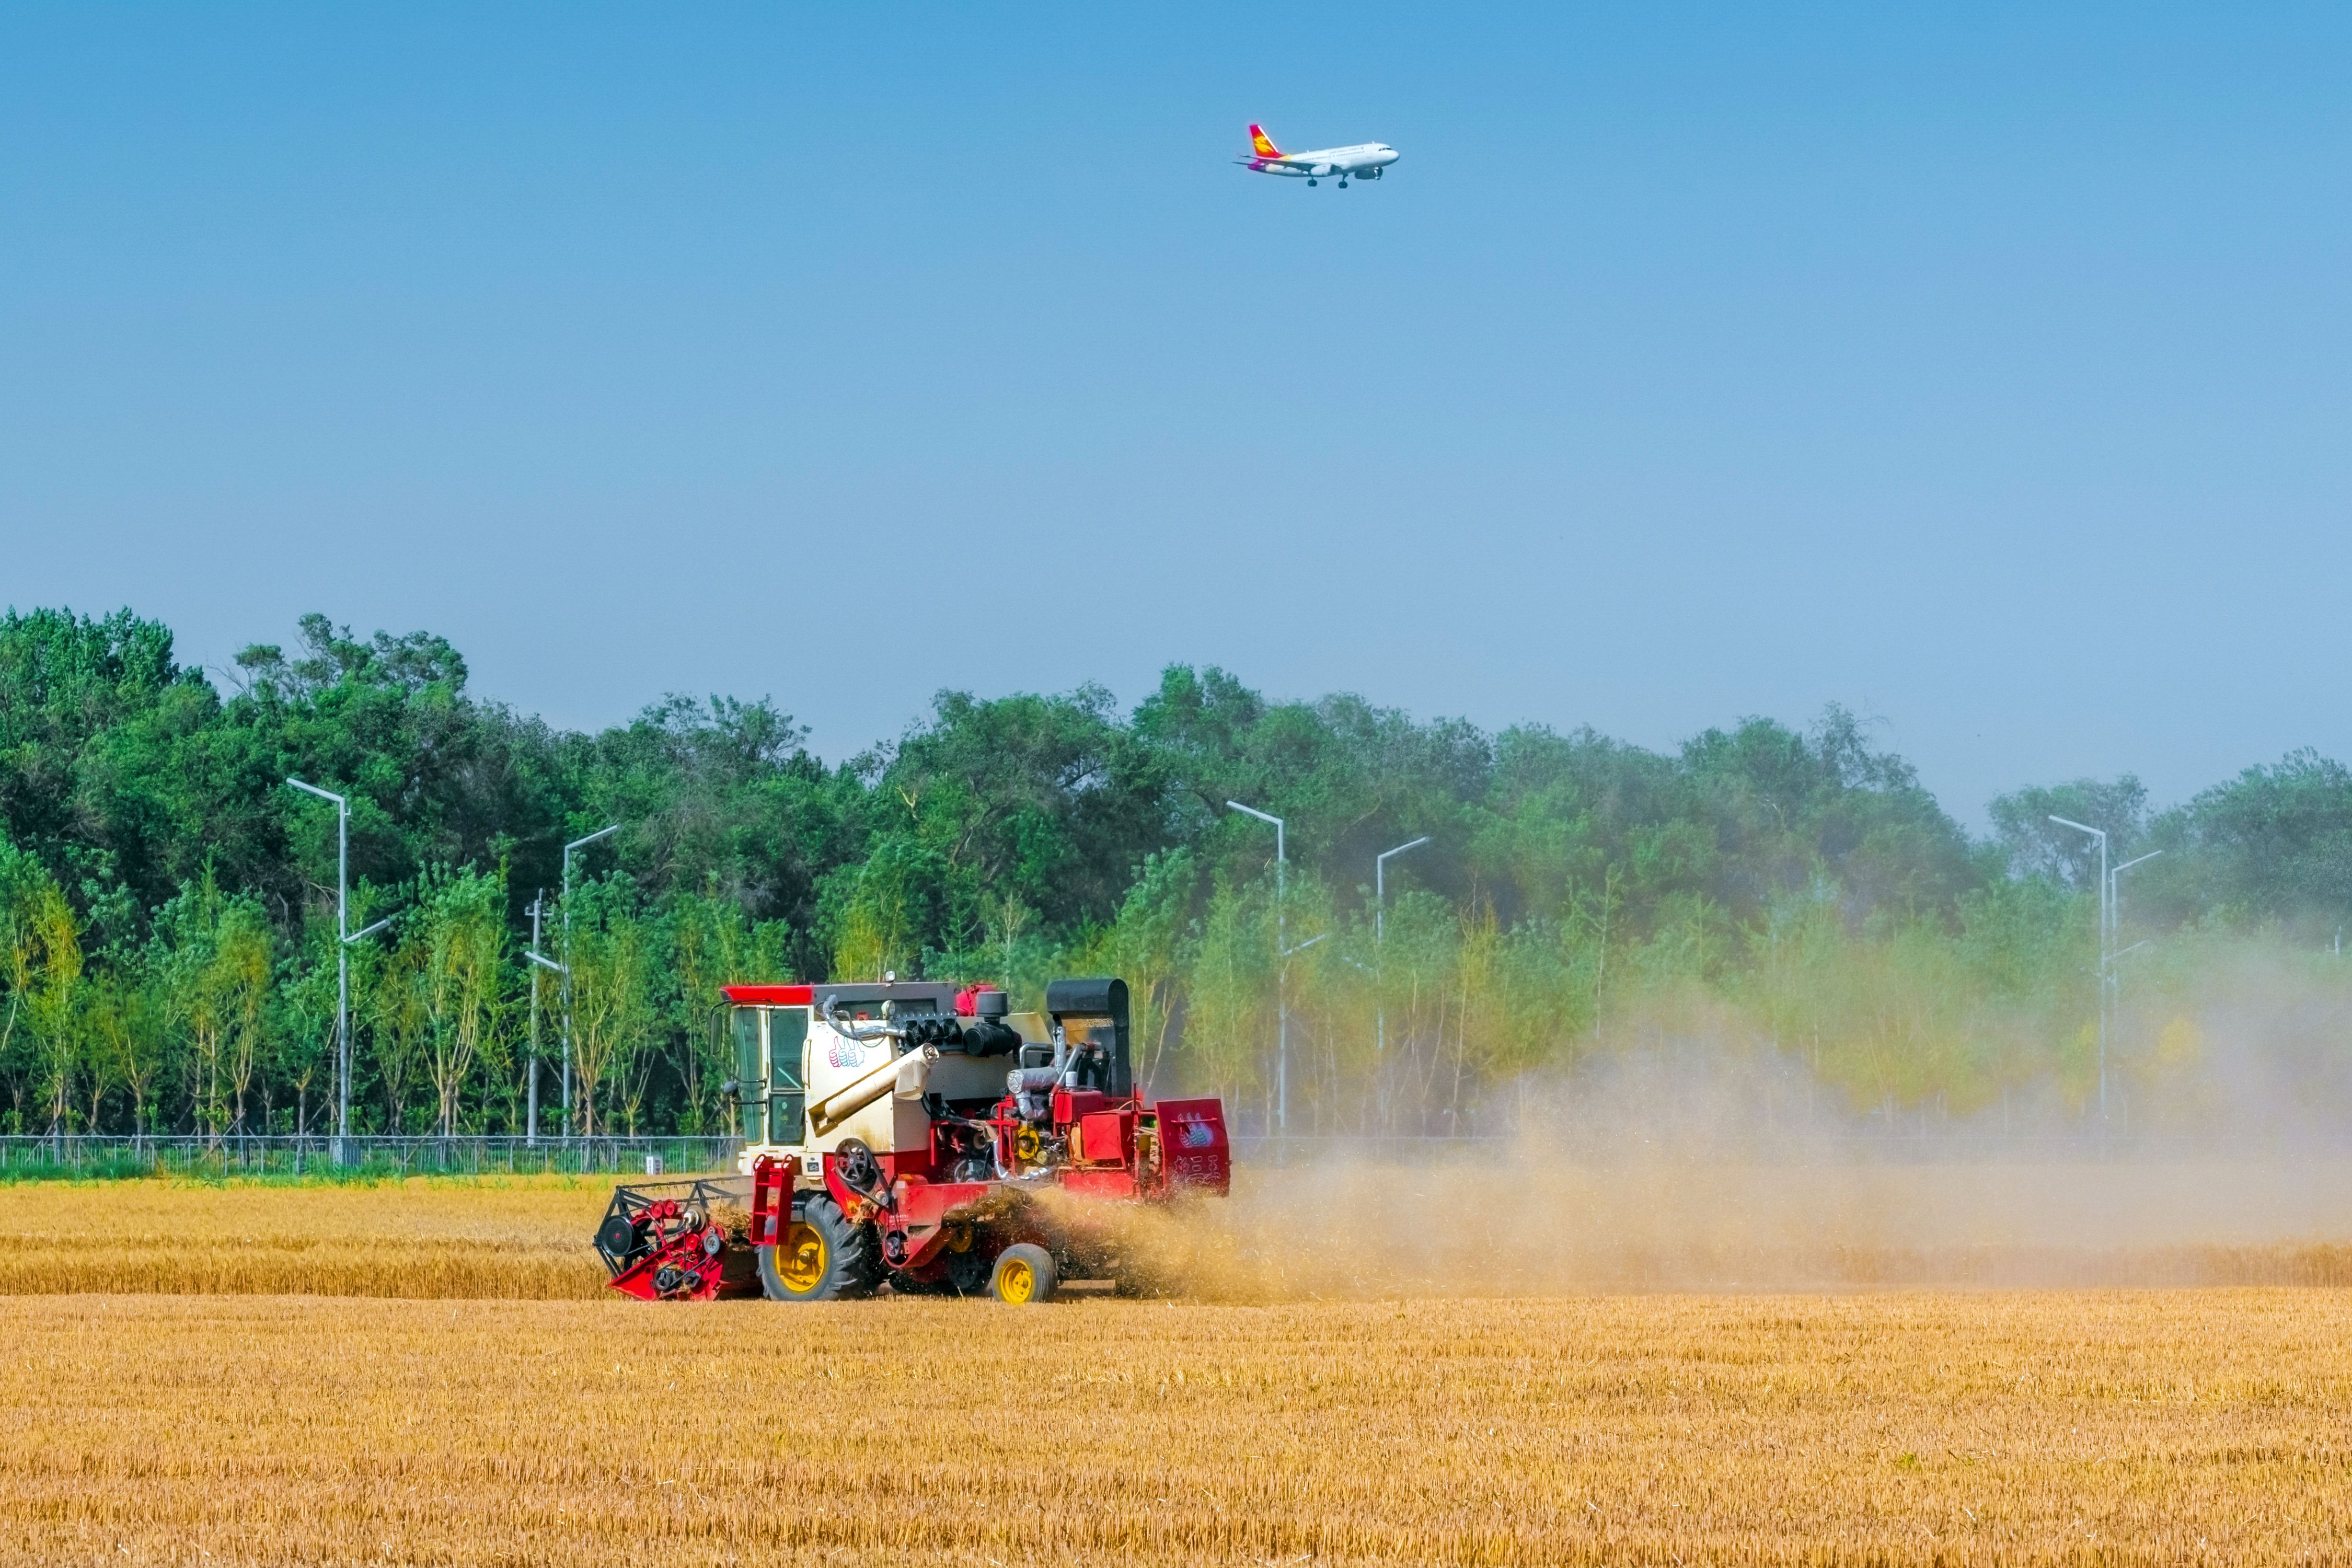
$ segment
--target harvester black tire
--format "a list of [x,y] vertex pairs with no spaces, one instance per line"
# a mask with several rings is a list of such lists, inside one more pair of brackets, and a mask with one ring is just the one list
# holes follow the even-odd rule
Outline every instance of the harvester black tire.
[[1012,1244],[998,1254],[991,1271],[989,1292],[997,1300],[1013,1304],[1036,1304],[1052,1300],[1058,1288],[1059,1274],[1052,1255],[1045,1247],[1027,1242]]
[[[850,1224],[829,1194],[816,1193],[796,1197],[792,1205],[792,1225],[814,1234],[795,1239],[789,1232],[784,1245],[759,1247],[759,1273],[764,1294],[771,1300],[799,1302],[855,1299],[872,1295],[886,1271],[872,1226]],[[810,1253],[809,1242],[816,1244],[814,1258]]]

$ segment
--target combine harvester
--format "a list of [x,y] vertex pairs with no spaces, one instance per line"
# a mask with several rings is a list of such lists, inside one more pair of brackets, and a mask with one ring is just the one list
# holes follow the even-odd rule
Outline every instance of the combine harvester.
[[1132,1088],[1128,986],[1116,977],[1052,982],[1042,1014],[1012,1015],[1004,991],[925,982],[726,987],[738,1078],[730,1084],[746,1139],[738,1177],[619,1186],[594,1238],[616,1290],[646,1300],[703,1300],[762,1292],[771,1300],[814,1301],[868,1296],[880,1287],[1042,1303],[1067,1279],[1108,1277],[1121,1289],[1144,1287],[1141,1261],[1126,1258],[1085,1205],[1041,1202],[1049,1195],[1146,1204],[1229,1190],[1231,1151],[1219,1100],[1143,1101]]

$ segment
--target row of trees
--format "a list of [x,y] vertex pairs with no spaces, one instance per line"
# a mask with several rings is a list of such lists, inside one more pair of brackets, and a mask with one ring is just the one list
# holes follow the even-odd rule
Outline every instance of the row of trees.
[[[927,973],[995,979],[1033,994],[1053,973],[1116,970],[1136,987],[1142,1066],[1160,1086],[1214,1089],[1261,1112],[1282,1092],[1295,1130],[1460,1128],[1529,1076],[1664,1047],[1793,1061],[1844,1106],[1894,1118],[1927,1106],[1958,1116],[2019,1097],[2079,1107],[2096,1079],[2091,862],[2045,823],[2053,810],[2109,829],[2120,852],[2165,847],[2132,886],[2132,919],[2189,953],[2260,929],[2288,946],[2325,941],[2352,905],[2352,774],[2315,756],[2295,755],[2157,815],[2133,779],[2024,791],[1994,804],[1994,837],[1974,841],[1853,717],[1833,709],[1806,732],[1757,719],[1658,753],[1593,734],[1416,721],[1351,697],[1272,703],[1219,670],[1176,667],[1129,711],[1099,689],[986,700],[950,691],[897,742],[827,765],[772,703],[671,699],[601,734],[566,732],[470,694],[458,652],[429,634],[362,639],[311,616],[295,649],[255,646],[216,680],[176,662],[168,629],[124,612],[98,619],[43,609],[0,618],[0,1079],[8,1129],[316,1129],[333,1086],[335,816],[282,782],[298,774],[350,795],[355,924],[394,922],[352,950],[357,1124],[379,1131],[519,1129],[536,1054],[552,1084],[559,1047],[552,975],[524,959],[535,902],[571,969],[575,1129],[720,1131],[725,1066],[708,1014],[729,980]],[[2175,960],[2154,970],[2116,1038],[2121,1079],[2179,1064],[2154,1042],[2194,1005],[2194,977]],[[614,821],[623,832],[585,852],[567,916],[554,906],[562,843]],[[1432,842],[1392,865],[1384,934],[1369,896],[1373,856],[1423,834]],[[1291,875],[1277,901],[1269,829],[1229,799],[1286,818]]]
[[[82,922],[52,875],[28,855],[0,844],[0,942],[5,946],[7,1004],[0,1017],[0,1069],[11,1131],[115,1130],[223,1134],[320,1131],[333,1111],[339,972],[332,917],[314,910],[297,932],[275,931],[261,900],[204,877],[155,910],[145,941],[85,952]],[[350,974],[362,1129],[415,1131],[523,1131],[529,1123],[534,1061],[546,1095],[562,1081],[564,999],[547,970],[529,964],[508,921],[508,886],[498,871],[436,868],[402,891],[413,897],[385,939],[354,946]],[[709,1013],[720,983],[782,968],[779,927],[751,925],[730,901],[689,894],[648,909],[625,874],[613,874],[578,894],[569,954],[573,1110],[568,1125],[583,1133],[640,1131],[660,1082],[675,1085],[660,1121],[687,1133],[725,1130],[712,1086],[727,1064]],[[546,1127],[564,1126],[560,1106],[550,1105]]]

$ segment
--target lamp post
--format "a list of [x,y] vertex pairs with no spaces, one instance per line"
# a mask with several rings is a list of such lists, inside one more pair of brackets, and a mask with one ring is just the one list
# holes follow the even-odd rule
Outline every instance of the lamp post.
[[338,1101],[336,1138],[332,1158],[336,1164],[345,1163],[351,1080],[351,1058],[348,1017],[348,955],[350,945],[389,924],[389,917],[353,933],[348,928],[348,801],[345,796],[289,776],[285,782],[296,788],[337,804],[339,815],[338,891],[338,967],[337,1061]]
[[[1330,933],[1327,931],[1290,947],[1278,947],[1278,955],[1281,961],[1278,974],[1278,991],[1286,998],[1287,970],[1289,958],[1310,948],[1326,940]],[[1286,1052],[1278,1070],[1278,1085],[1282,1090],[1280,1106],[1284,1113],[1282,1124],[1286,1131]],[[1286,1012],[1284,1017],[1286,1024]]]
[[2120,932],[2120,906],[2119,894],[2120,878],[2124,871],[2162,854],[2163,849],[2153,850],[2115,867],[2107,875],[2110,923],[2117,939]]
[[2099,904],[2098,1026],[2098,1104],[2100,1120],[2104,1130],[2107,1116],[2108,976],[2113,919],[2111,902],[2114,891],[2108,869],[2108,834],[2103,830],[2052,814],[2048,819],[2095,837],[2098,842],[2100,859]]
[[[1430,836],[1423,836],[1379,854],[1375,859],[1376,929],[1376,959],[1384,959],[1384,868],[1387,859],[1430,842]],[[1384,989],[1380,992],[1377,1029],[1376,1051],[1385,1055]]]
[[536,961],[561,973],[564,1054],[562,1076],[562,1098],[565,1136],[568,1141],[573,1134],[572,1095],[572,994],[570,944],[571,917],[570,900],[572,856],[573,851],[619,831],[620,824],[614,824],[564,845],[562,854],[562,895],[563,949],[562,963],[540,958]]
[[[534,974],[531,978],[529,1021],[527,1076],[527,1146],[535,1146],[538,1122],[540,1047],[540,985]],[[536,959],[541,942],[544,899],[544,889],[535,890],[534,900],[529,910],[532,921],[532,941],[526,952],[527,958]]]
[[[530,1132],[527,1142],[535,1145],[537,1112],[537,1081],[538,1061],[536,1051],[536,1002],[537,982],[533,976],[534,1026],[533,1046],[530,1070]],[[525,956],[531,963],[557,973],[568,985],[570,968],[539,952],[535,947],[526,950]],[[570,1133],[567,1076],[566,1134],[567,1140]]]
[[1385,1073],[1384,871],[1386,860],[1430,842],[1430,837],[1425,835],[1377,855],[1375,859],[1376,951],[1376,1072],[1379,1076],[1384,1121],[1386,1113],[1385,1096]]
[[[2107,874],[2107,901],[2112,942],[2120,942],[2120,879],[2124,871],[2164,853],[2158,848],[2116,866]],[[2120,958],[2147,943],[2144,941],[2126,949],[2111,952],[2107,963],[2107,987],[2116,1014],[2120,1015]]]
[[1276,830],[1277,909],[1277,953],[1281,960],[1277,979],[1276,1131],[1286,1133],[1287,1044],[1286,981],[1286,824],[1282,818],[1231,800],[1225,804],[1231,808],[1273,825]]

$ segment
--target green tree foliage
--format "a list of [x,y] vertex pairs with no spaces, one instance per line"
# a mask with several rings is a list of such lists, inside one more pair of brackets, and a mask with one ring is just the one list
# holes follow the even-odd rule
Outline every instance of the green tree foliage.
[[446,1136],[457,1133],[475,1071],[482,1066],[501,1073],[507,1063],[506,992],[513,973],[508,959],[503,879],[496,875],[460,868],[426,879],[409,939],[419,945],[427,1062],[436,1100],[436,1130]]
[[[2113,860],[2162,849],[2123,884],[2135,931],[2262,927],[2321,941],[2352,907],[2352,773],[2301,752],[2157,814],[2132,777],[2022,790],[1992,805],[1992,837],[1975,843],[1858,719],[1834,708],[1806,730],[1753,718],[1660,752],[1591,732],[1418,721],[1349,695],[1276,702],[1219,668],[1176,666],[1129,712],[1101,689],[988,699],[950,690],[897,741],[835,766],[809,752],[804,730],[772,702],[671,697],[600,734],[568,733],[474,694],[459,651],[430,633],[362,636],[311,615],[290,645],[247,647],[221,684],[178,663],[169,629],[136,616],[35,610],[0,617],[0,1079],[8,1129],[230,1132],[319,1127],[334,1086],[336,819],[332,806],[285,785],[291,774],[350,796],[353,926],[394,921],[351,949],[357,1130],[457,1132],[519,1129],[534,996],[551,1100],[561,987],[522,958],[534,900],[556,909],[563,843],[617,821],[624,831],[576,855],[568,945],[559,913],[541,940],[572,968],[575,1129],[724,1129],[727,1052],[709,1023],[719,986],[735,981],[920,973],[995,981],[1031,1005],[1055,973],[1119,972],[1134,989],[1139,1069],[1156,1089],[1213,1089],[1258,1118],[1286,1069],[1295,1129],[1460,1129],[1516,1082],[1613,1054],[1688,1045],[1800,1064],[1861,1114],[1979,1110],[2027,1088],[2085,1093],[2084,1026],[2095,1014],[2095,848],[2052,814],[2107,828]],[[1370,905],[1372,857],[1422,834],[1432,842],[1391,865],[1385,923]],[[1287,890],[1277,910],[1271,831],[1230,800],[1286,819]],[[1291,1015],[1287,1063],[1276,1062],[1276,997]]]
[[1998,844],[2012,876],[2046,878],[2072,887],[2096,889],[2100,859],[2097,839],[2053,819],[2059,817],[2106,833],[2109,864],[2119,864],[2141,853],[2148,826],[2146,789],[2136,777],[2126,774],[2112,782],[2084,779],[2053,786],[2026,789],[1997,798],[1989,808]]
[[673,896],[656,945],[669,955],[666,985],[656,984],[659,1023],[679,1093],[678,1128],[688,1133],[725,1133],[731,1121],[719,1088],[734,1074],[732,1040],[718,1015],[722,986],[766,981],[789,973],[790,928],[782,921],[752,922],[739,901],[712,889]]
[[2253,767],[2155,819],[2147,841],[2166,850],[2166,860],[2151,864],[2145,894],[2160,918],[2182,920],[2210,913],[2282,920],[2320,929],[2340,928],[2352,903],[2352,773],[2337,763],[2302,750],[2270,766]]
[[247,1099],[261,1053],[271,964],[271,934],[261,906],[252,896],[228,893],[208,871],[156,911],[151,963],[171,1001],[170,1028],[182,1048],[183,1092],[194,1131],[213,1133],[250,1131],[245,1121]]
[[636,888],[626,875],[617,874],[577,889],[577,907],[564,942],[564,961],[570,968],[579,1131],[588,1135],[617,1130],[635,1132],[657,1057],[658,1001],[653,927],[640,909]]
[[67,1119],[75,1053],[77,991],[84,968],[79,920],[54,879],[36,858],[0,843],[0,984],[6,987],[6,1011],[0,1022],[0,1070],[5,1070],[16,1115],[23,1118],[28,1089],[49,1131],[62,1130]]

